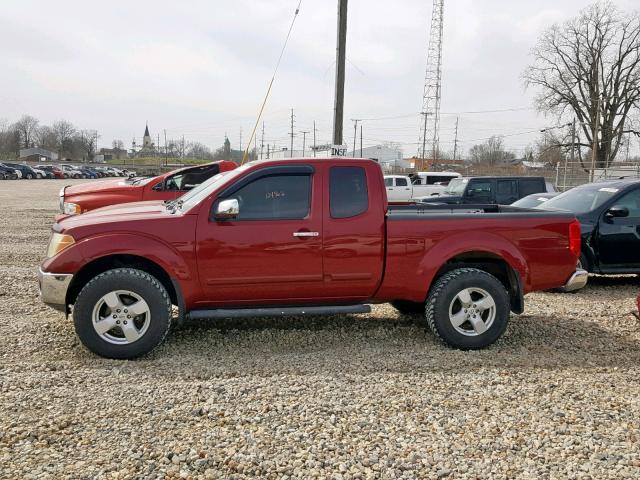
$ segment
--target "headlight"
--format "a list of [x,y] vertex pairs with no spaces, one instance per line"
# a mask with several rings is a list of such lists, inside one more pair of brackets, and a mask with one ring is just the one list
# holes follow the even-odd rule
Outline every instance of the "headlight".
[[54,232],[51,237],[47,251],[47,258],[50,258],[56,255],[75,243],[75,241],[71,235],[68,235]]
[[76,215],[81,213],[81,207],[78,205],[74,203],[67,202],[63,202],[63,213],[69,215]]

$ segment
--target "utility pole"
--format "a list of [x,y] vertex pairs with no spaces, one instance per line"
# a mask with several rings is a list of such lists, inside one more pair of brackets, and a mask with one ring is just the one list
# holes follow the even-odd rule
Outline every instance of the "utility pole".
[[354,131],[353,150],[353,154],[354,158],[356,154],[355,152],[356,146],[357,132],[357,128],[358,122],[361,120],[357,119],[352,119],[354,122]]
[[182,135],[181,148],[181,156],[184,161],[185,153],[185,144],[184,135]]
[[313,156],[316,157],[316,122],[314,119],[313,124]]
[[270,157],[270,144],[267,144],[267,154],[266,158],[269,159]]
[[598,91],[596,114],[594,124],[592,144],[592,158],[591,175],[590,182],[594,182],[596,160],[598,147],[598,136],[599,120],[601,104],[601,99]]
[[239,151],[243,152],[242,145],[242,127],[240,127],[239,138]]
[[[576,127],[576,121],[575,116],[572,122],[571,135],[571,151],[570,155],[572,167],[574,165],[575,157],[575,149]],[[566,191],[567,164],[566,156],[565,159],[565,165],[563,179],[563,191]]]
[[263,120],[262,125],[261,140],[260,159],[261,160],[263,159],[264,141],[264,139],[265,125]]
[[363,156],[363,136],[362,138],[363,127],[361,123],[360,128],[360,158],[364,157]]
[[253,136],[254,140],[254,160],[258,159],[257,158],[257,135],[255,135]]
[[458,129],[459,117],[456,117],[455,131],[454,144],[453,160],[455,161],[456,159],[457,150],[458,138]]
[[166,129],[164,129],[164,141],[165,159],[165,166],[167,165],[168,161],[167,148],[167,144]]
[[421,115],[424,115],[425,118],[423,123],[424,131],[423,129],[422,146],[422,160],[426,160],[425,156],[426,150],[426,139],[427,121],[427,117],[428,113],[426,112],[421,112]]
[[336,53],[336,67],[334,108],[333,131],[333,145],[343,145],[343,120],[344,98],[345,70],[346,50],[347,8],[348,0],[338,0],[337,42]]
[[291,112],[291,125],[290,138],[291,136],[290,145],[290,156],[292,159],[293,155],[293,149],[294,135],[295,137],[294,130],[294,110],[292,107]]
[[300,133],[304,134],[303,135],[303,141],[302,154],[303,158],[305,156],[306,140],[306,134],[311,133],[308,131],[301,131]]

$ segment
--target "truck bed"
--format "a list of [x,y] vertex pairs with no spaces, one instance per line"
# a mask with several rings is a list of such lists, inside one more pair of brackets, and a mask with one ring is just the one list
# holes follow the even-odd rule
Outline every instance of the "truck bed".
[[455,215],[455,219],[461,216],[484,214],[482,217],[500,215],[500,218],[505,218],[505,215],[512,216],[537,216],[569,218],[573,217],[571,213],[545,211],[537,209],[532,209],[513,207],[508,205],[486,204],[450,204],[428,203],[421,203],[391,204],[390,202],[388,209],[387,216],[395,219],[427,216]]
[[460,205],[436,204],[409,204],[405,205],[389,205],[387,212],[386,234],[387,238],[387,262],[382,292],[389,297],[409,292],[418,299],[424,290],[424,285],[429,284],[443,264],[454,263],[471,258],[504,259],[519,274],[524,293],[537,290],[544,290],[562,284],[575,272],[575,258],[569,249],[569,225],[574,217],[571,213],[546,211],[491,204]]

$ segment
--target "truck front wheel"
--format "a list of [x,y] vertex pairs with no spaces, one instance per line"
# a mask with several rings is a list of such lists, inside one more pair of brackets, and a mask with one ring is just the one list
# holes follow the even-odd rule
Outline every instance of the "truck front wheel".
[[160,344],[166,336],[171,326],[171,301],[165,288],[155,277],[143,271],[131,268],[118,268],[99,274],[86,284],[77,297],[73,312],[75,330],[82,343],[91,351],[103,357],[118,359],[131,359],[148,353]]
[[510,310],[508,293],[500,281],[491,274],[475,268],[458,268],[447,273],[436,281],[428,297],[426,307],[426,320],[432,332],[450,346],[461,349],[479,349],[489,346],[501,337],[507,326]]

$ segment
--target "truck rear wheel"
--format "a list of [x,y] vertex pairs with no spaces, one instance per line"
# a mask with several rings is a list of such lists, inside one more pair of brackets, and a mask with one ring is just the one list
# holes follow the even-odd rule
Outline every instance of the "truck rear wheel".
[[163,341],[170,329],[172,315],[170,298],[164,286],[153,276],[143,271],[131,268],[118,268],[99,274],[85,285],[78,295],[73,312],[75,330],[82,343],[91,351],[103,357],[118,359],[129,359],[141,356],[151,351]]
[[425,310],[425,305],[422,303],[403,300],[396,300],[389,303],[402,314],[409,315],[424,314]]
[[500,281],[491,274],[475,268],[460,268],[448,272],[436,281],[428,297],[426,305],[426,320],[432,332],[450,346],[461,349],[479,349],[489,346],[501,337],[507,326],[510,309],[508,293]]

